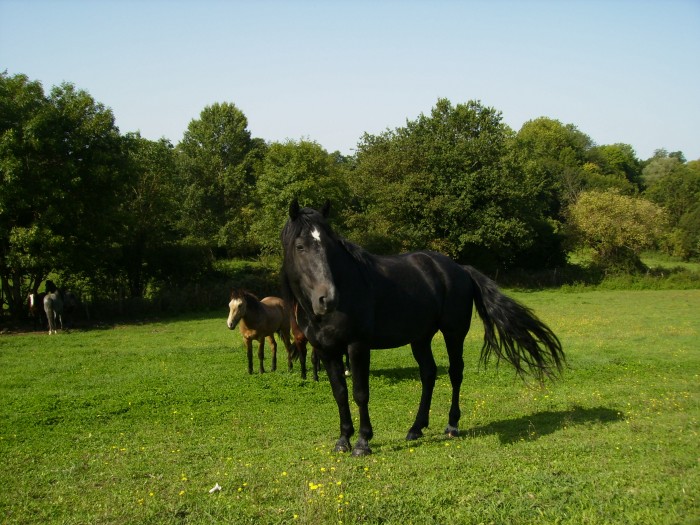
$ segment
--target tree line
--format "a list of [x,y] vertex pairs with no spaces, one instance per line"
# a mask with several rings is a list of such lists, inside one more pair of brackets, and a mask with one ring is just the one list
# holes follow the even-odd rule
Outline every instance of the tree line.
[[0,280],[4,310],[20,315],[27,295],[50,275],[68,286],[79,284],[93,296],[142,298],[155,296],[164,289],[195,283],[209,273],[216,260],[280,254],[279,235],[293,197],[312,207],[331,200],[335,227],[352,240],[380,254],[430,248],[485,270],[554,268],[565,264],[568,252],[582,245],[592,249],[598,264],[635,268],[642,248],[657,247],[688,259],[700,257],[700,160],[687,161],[681,152],[657,151],[652,158],[640,160],[628,144],[599,145],[573,125],[544,117],[528,121],[517,131],[508,128],[498,110],[475,100],[456,104],[441,98],[431,110],[395,129],[361,136],[354,156],[330,152],[312,140],[273,142],[251,136],[245,114],[232,102],[212,103],[190,122],[178,144],[118,131],[112,111],[69,82],[45,92],[41,82],[5,72],[0,75]]

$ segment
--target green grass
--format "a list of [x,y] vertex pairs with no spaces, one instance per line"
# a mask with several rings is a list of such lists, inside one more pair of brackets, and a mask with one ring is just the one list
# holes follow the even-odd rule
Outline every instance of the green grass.
[[[570,365],[562,380],[542,388],[522,384],[508,367],[481,369],[477,366],[481,324],[478,320],[467,340],[465,380],[462,395],[462,438],[444,438],[450,392],[446,356],[439,336],[434,345],[440,373],[434,396],[431,427],[420,442],[403,441],[419,401],[420,386],[409,349],[373,352],[370,407],[375,431],[372,456],[360,459],[330,452],[338,433],[337,411],[324,373],[319,383],[300,380],[297,370],[249,376],[240,336],[225,329],[225,312],[214,318],[189,317],[167,322],[74,332],[50,337],[42,333],[0,336],[0,523],[122,524],[127,523],[303,523],[468,524],[472,523],[653,524],[698,523],[700,519],[700,290],[623,292],[615,291],[517,293],[561,336]],[[217,482],[223,490],[208,493]]]

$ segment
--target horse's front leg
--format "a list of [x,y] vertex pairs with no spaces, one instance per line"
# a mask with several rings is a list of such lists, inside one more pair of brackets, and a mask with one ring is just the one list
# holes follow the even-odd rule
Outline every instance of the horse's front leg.
[[[360,427],[358,439],[353,450],[353,456],[362,456],[371,454],[369,443],[373,436],[373,430],[370,419],[368,407],[369,399],[369,381],[370,359],[370,348],[364,345],[354,345],[349,348],[350,360],[350,364],[353,381],[353,394],[354,400],[358,407],[360,419]],[[342,354],[340,357],[342,365]]]
[[312,346],[311,355],[311,360],[313,373],[313,377],[314,381],[318,382],[318,378],[319,366],[320,366],[318,353],[316,349]]
[[245,342],[247,354],[248,366],[248,371],[252,376],[253,370],[253,357],[252,340],[248,338],[244,338]]
[[348,452],[351,448],[350,439],[354,432],[354,428],[349,407],[348,392],[341,353],[329,353],[323,352],[322,359],[327,372],[335,400],[339,410],[340,426],[340,436],[335,446],[335,452]]

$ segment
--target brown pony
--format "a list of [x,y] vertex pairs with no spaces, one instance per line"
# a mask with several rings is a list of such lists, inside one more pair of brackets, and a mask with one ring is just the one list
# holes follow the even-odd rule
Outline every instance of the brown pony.
[[259,372],[264,374],[264,342],[267,337],[272,349],[272,371],[276,371],[276,354],[277,346],[274,336],[275,331],[279,334],[286,348],[288,357],[288,369],[292,371],[292,354],[289,337],[290,329],[290,320],[282,299],[277,297],[266,297],[261,300],[248,291],[234,289],[231,293],[229,305],[230,310],[227,322],[228,328],[232,330],[238,325],[246,346],[248,361],[248,371],[251,375],[253,371],[252,345],[253,341],[258,341]]

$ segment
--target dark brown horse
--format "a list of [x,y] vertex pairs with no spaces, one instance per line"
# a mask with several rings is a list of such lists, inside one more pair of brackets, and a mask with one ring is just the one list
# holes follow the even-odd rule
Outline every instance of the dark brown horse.
[[232,330],[240,324],[240,332],[245,342],[248,360],[248,370],[251,375],[253,371],[252,342],[257,340],[258,344],[259,372],[264,373],[264,344],[266,337],[272,350],[272,361],[271,370],[275,372],[277,363],[277,345],[273,334],[278,333],[287,350],[289,371],[292,370],[292,353],[289,340],[290,328],[290,319],[282,299],[277,297],[266,297],[261,300],[248,291],[234,289],[231,293],[229,305],[229,315],[227,321],[228,328]]
[[[437,370],[431,347],[433,336],[442,331],[449,360],[449,375],[452,386],[452,401],[445,433],[456,437],[461,414],[459,400],[464,368],[463,344],[471,323],[473,305],[483,321],[485,331],[481,359],[485,364],[492,355],[511,364],[520,375],[530,373],[539,379],[556,376],[564,364],[564,354],[557,336],[526,307],[504,295],[492,281],[472,267],[460,265],[444,255],[427,251],[391,256],[374,255],[338,236],[327,223],[328,205],[321,211],[300,207],[295,200],[289,208],[289,219],[281,234],[284,251],[282,282],[285,299],[298,302],[297,322],[309,341],[318,351],[328,375],[340,417],[340,434],[335,451],[353,451],[353,456],[371,453],[369,445],[373,432],[368,409],[369,395],[370,349],[393,348],[409,344],[419,369],[422,393],[415,420],[408,432],[407,440],[419,439],[429,424],[430,408]],[[342,360],[343,353],[348,350],[350,358],[353,397],[359,409],[359,437],[353,449],[349,443],[354,430]]]

